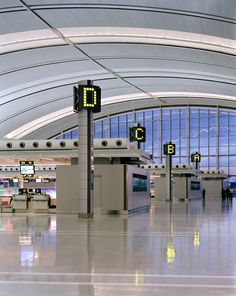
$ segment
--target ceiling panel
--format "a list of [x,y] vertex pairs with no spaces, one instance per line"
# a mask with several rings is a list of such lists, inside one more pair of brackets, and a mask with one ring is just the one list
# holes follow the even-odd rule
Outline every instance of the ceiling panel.
[[223,67],[236,68],[236,61],[235,56],[223,54],[215,52],[206,51],[198,49],[184,48],[172,46],[153,45],[133,44],[91,44],[87,45],[80,45],[80,48],[90,55],[96,58],[110,58],[108,57],[117,58],[143,58],[160,59],[168,61],[168,60],[185,61],[223,66]]
[[0,14],[0,35],[5,34],[15,33],[18,32],[31,31],[35,30],[46,29],[47,27],[45,24],[28,11],[15,11],[17,12],[1,13]]
[[32,67],[36,67],[41,65],[57,63],[57,62],[72,61],[81,59],[85,58],[83,54],[71,46],[66,45],[64,46],[57,46],[42,48],[38,48],[24,51],[20,51],[7,54],[3,55],[0,55],[0,64],[1,66],[0,71],[0,75],[8,71],[18,71],[25,68]]
[[0,0],[0,9],[3,8],[9,8],[16,7],[20,7],[22,6],[18,0],[9,0],[11,1],[7,0]]
[[[84,61],[76,61],[72,63],[66,63],[68,62],[47,65],[47,64],[33,68],[27,69],[20,71],[15,72],[0,76],[0,88],[3,90],[9,88],[15,87],[18,85],[25,85],[25,87],[29,87],[32,85],[46,84],[52,82],[50,81],[62,80],[69,77],[74,77],[81,75],[88,75],[94,73],[104,73],[104,70],[95,64],[88,60]],[[1,97],[1,91],[0,94]]]

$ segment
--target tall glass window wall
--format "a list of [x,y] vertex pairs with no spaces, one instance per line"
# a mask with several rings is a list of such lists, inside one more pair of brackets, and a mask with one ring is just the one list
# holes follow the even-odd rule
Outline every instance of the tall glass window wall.
[[[176,154],[173,158],[174,164],[182,164],[189,163],[189,156],[194,152],[200,152],[202,156],[201,169],[223,169],[226,174],[236,175],[236,111],[216,108],[207,109],[202,107],[182,107],[180,108],[177,107],[173,108],[163,108],[151,109],[122,114],[111,116],[97,120],[94,124],[94,132],[95,138],[124,138],[128,137],[130,127],[135,123],[139,123],[146,127],[146,142],[142,144],[142,148],[152,155],[154,161],[158,163],[164,163],[165,159],[163,152],[163,144],[170,140],[176,144]],[[76,139],[78,136],[77,127],[53,137],[59,139]]]

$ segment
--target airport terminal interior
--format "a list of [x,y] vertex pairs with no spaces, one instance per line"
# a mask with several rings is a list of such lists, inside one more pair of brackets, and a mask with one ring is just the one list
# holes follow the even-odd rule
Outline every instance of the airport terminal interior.
[[196,295],[236,296],[236,63],[236,0],[230,0],[60,0],[0,0],[0,263],[0,296],[58,295],[79,296],[153,295],[164,296]]

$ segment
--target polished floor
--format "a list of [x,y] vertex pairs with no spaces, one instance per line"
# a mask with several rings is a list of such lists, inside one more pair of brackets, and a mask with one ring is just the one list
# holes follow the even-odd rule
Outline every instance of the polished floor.
[[160,296],[205,295],[236,295],[236,199],[233,204],[227,203],[222,204],[219,199],[207,201],[203,204],[200,200],[189,202],[176,202],[171,205],[165,202],[160,202],[152,206],[150,213],[144,213],[128,217],[104,215],[90,220],[80,219],[75,215],[17,214],[0,213],[0,296],[37,296],[41,295],[60,296],[107,296],[156,295]]

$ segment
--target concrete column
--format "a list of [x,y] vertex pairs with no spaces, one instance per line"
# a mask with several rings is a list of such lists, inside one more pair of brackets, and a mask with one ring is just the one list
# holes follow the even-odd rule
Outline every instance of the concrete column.
[[93,159],[94,161],[93,152],[93,114],[91,110],[86,110],[82,109],[84,110],[79,111],[79,118],[78,122],[79,128],[79,147],[78,151],[79,163],[79,196],[79,216],[84,217],[93,217],[93,190],[92,186],[93,182]]
[[19,181],[19,188],[24,188],[24,179],[23,175],[19,175],[19,179],[18,177]]

